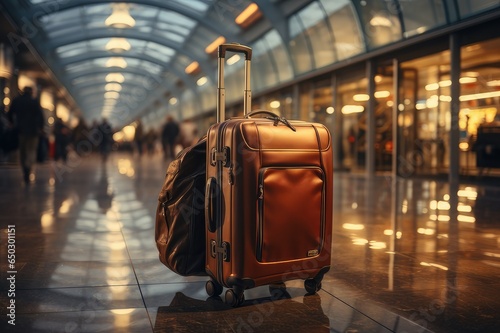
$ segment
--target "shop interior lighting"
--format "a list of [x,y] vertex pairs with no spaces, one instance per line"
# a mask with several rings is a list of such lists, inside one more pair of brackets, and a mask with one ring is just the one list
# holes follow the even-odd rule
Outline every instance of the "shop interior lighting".
[[341,112],[344,114],[360,113],[364,111],[364,107],[359,105],[344,105],[342,108]]

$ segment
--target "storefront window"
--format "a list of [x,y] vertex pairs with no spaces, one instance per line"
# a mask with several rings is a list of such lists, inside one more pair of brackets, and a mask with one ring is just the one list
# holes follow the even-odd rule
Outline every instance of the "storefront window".
[[[451,85],[450,76],[450,54],[448,50],[437,54],[402,63],[401,68],[408,75],[404,78],[409,81],[404,83],[408,88],[403,91],[402,103],[397,107],[400,112],[398,121],[402,130],[401,145],[399,164],[399,173],[409,176],[415,173],[435,174],[446,170],[449,150],[448,146],[450,123],[450,89]],[[413,85],[412,78],[416,84],[416,99],[413,101]],[[414,131],[408,128],[414,126]],[[409,137],[404,135],[412,133]]]
[[368,95],[367,94],[367,82],[363,72],[354,72],[345,77],[340,76],[335,103],[335,112],[340,112],[335,119],[341,123],[340,132],[334,134],[339,136],[340,143],[339,160],[341,169],[360,170],[364,170],[366,158],[366,142],[367,124],[366,120]]
[[374,94],[375,100],[375,167],[376,171],[387,171],[391,170],[392,164],[393,145],[392,128],[392,124],[393,120],[392,113],[394,102],[392,65],[380,66],[375,77],[375,92]]
[[[400,132],[398,161],[400,173],[406,175],[447,173],[449,169],[449,154],[451,149],[460,149],[460,173],[477,174],[487,167],[478,155],[477,137],[480,126],[500,124],[500,116],[498,110],[500,106],[500,70],[497,65],[500,61],[500,38],[488,41],[464,46],[461,49],[460,100],[459,123],[460,143],[458,148],[449,146],[449,133],[451,129],[451,97],[450,52],[446,51],[433,55],[402,63],[401,67],[403,80],[400,95],[402,103],[398,106],[399,112],[398,123]],[[500,159],[497,154],[496,159]]]
[[462,71],[460,80],[461,88],[459,122],[460,132],[461,168],[470,173],[481,173],[486,168],[500,168],[500,69],[497,65],[500,61],[500,39],[494,39],[489,41],[468,45],[461,48]]

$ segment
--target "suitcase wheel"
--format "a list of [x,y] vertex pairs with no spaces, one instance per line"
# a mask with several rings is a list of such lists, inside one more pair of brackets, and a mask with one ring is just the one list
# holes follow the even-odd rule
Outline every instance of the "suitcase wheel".
[[208,280],[210,281],[207,281],[205,286],[207,294],[211,297],[214,296],[218,296],[222,293],[223,289],[222,285],[212,280]]
[[288,293],[286,289],[286,284],[281,282],[279,283],[274,283],[269,285],[269,291],[271,295],[271,299],[275,300],[280,299],[286,298],[290,298]]
[[236,307],[240,305],[244,302],[245,299],[243,291],[239,292],[239,293],[232,289],[228,289],[225,294],[225,303],[230,306],[232,307]]
[[321,281],[317,281],[313,278],[309,278],[304,281],[304,286],[306,290],[309,294],[314,294],[321,289]]

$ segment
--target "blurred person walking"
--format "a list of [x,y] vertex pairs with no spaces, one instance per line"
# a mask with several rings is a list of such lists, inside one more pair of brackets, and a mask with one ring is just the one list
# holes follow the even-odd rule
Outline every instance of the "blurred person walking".
[[63,163],[66,163],[67,159],[67,152],[68,146],[70,142],[70,138],[71,132],[68,126],[63,122],[61,118],[57,117],[55,122],[53,132],[55,139],[55,155],[54,157],[55,161],[62,159]]
[[108,122],[106,118],[103,118],[102,122],[98,125],[98,129],[101,134],[102,134],[102,138],[99,144],[99,147],[103,163],[104,162],[106,162],[110,153],[111,152],[113,143],[112,130],[110,123]]
[[15,98],[12,102],[8,115],[9,120],[17,130],[19,135],[19,140],[20,162],[22,169],[24,182],[28,185],[30,182],[30,177],[36,162],[38,144],[40,135],[43,134],[44,122],[44,116],[39,101],[33,98],[33,90],[30,86],[23,89],[23,94]]
[[138,153],[139,156],[142,156],[145,136],[144,129],[141,121],[139,120],[138,119],[137,124],[137,125],[135,129],[134,140]]
[[167,116],[165,125],[163,127],[161,135],[161,141],[165,160],[169,158],[173,160],[175,157],[175,147],[177,139],[179,135],[180,130],[179,126],[172,116]]

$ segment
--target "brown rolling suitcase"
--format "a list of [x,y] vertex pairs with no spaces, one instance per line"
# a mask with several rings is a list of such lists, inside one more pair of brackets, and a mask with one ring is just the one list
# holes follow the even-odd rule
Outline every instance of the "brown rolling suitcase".
[[[263,285],[278,285],[283,289],[285,280],[304,279],[307,292],[314,293],[321,288],[321,280],[330,267],[333,199],[332,175],[333,171],[331,136],[326,127],[321,124],[299,121],[289,121],[268,111],[256,111],[248,113],[251,102],[250,79],[250,66],[252,51],[249,47],[237,44],[223,44],[219,48],[217,123],[210,127],[207,134],[207,146],[205,207],[206,235],[206,271],[211,278],[205,286],[209,296],[220,295],[226,286],[225,302],[236,307],[244,301],[244,290]],[[244,117],[225,120],[224,60],[227,51],[245,53],[245,68]],[[258,113],[266,117],[255,117]]]

